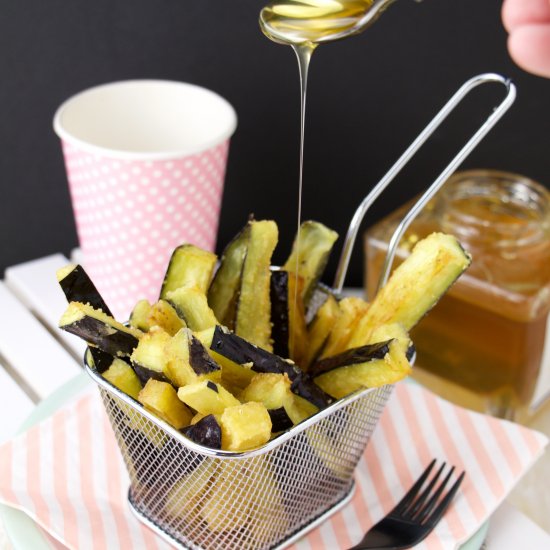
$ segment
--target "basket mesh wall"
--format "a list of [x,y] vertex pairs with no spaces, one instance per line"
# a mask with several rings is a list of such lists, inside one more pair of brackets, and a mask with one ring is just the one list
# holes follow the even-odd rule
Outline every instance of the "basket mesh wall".
[[137,511],[182,546],[193,549],[269,549],[280,545],[345,498],[351,487],[354,470],[362,454],[390,393],[392,387],[383,387],[367,393],[303,430],[296,429],[296,435],[260,456],[232,458],[207,456],[187,448],[183,436],[181,441],[164,431],[132,407],[102,387],[100,391],[130,476],[130,500]]

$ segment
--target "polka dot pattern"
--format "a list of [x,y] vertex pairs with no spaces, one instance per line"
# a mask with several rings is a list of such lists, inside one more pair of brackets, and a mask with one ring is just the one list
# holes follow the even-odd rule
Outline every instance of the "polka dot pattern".
[[85,268],[116,317],[125,320],[138,299],[146,298],[156,302],[171,253],[175,247],[186,242],[211,251],[215,248],[229,140],[213,148],[184,158],[147,161],[112,159],[82,150],[66,142],[62,143],[68,180],[79,240],[83,255]]

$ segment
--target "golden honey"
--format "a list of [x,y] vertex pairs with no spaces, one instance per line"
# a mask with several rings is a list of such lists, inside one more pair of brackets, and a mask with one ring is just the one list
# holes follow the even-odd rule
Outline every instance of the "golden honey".
[[354,27],[370,8],[375,0],[273,0],[262,10],[261,21],[262,29],[271,40],[295,45],[307,43],[313,44]]

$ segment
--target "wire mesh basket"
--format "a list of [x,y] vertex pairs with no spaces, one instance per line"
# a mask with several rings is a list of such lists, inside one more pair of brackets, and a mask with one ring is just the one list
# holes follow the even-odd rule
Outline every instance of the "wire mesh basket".
[[391,391],[391,386],[361,391],[340,400],[257,449],[241,452],[220,451],[198,445],[144,409],[136,402],[103,379],[89,364],[85,368],[99,386],[104,404],[130,477],[129,502],[132,509],[140,519],[174,546],[196,550],[215,549],[265,549],[284,548],[343,506],[352,495],[354,470],[363,453]]
[[[176,547],[197,550],[216,549],[263,550],[284,548],[336,511],[350,498],[354,487],[353,473],[363,453],[391,392],[391,386],[361,390],[336,402],[257,449],[240,452],[214,450],[197,444],[146,410],[138,403],[105,380],[86,360],[86,370],[99,386],[101,395],[130,477],[129,503],[138,518]],[[404,217],[391,239],[380,284],[386,281],[400,237],[417,214],[512,104],[515,98],[515,88],[508,78],[489,73],[469,79],[452,97],[362,202],[351,220],[331,293],[340,294],[360,224],[370,206],[466,94],[481,84],[498,83],[507,87],[506,97]],[[318,288],[321,294],[328,291]]]

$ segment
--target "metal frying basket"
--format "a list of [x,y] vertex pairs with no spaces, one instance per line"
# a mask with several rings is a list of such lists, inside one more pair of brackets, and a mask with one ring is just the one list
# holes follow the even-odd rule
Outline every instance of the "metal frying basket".
[[[173,545],[196,550],[217,549],[273,549],[287,546],[343,506],[351,497],[354,485],[353,475],[391,391],[391,386],[362,390],[340,400],[257,449],[242,452],[220,451],[198,445],[146,410],[141,405],[106,381],[85,359],[86,370],[99,386],[101,395],[130,477],[129,503],[138,518]],[[463,85],[364,200],[353,217],[345,242],[333,291],[338,295],[342,288],[352,248],[361,222],[368,208],[419,148],[468,92],[480,84],[491,82],[503,83],[508,91],[506,97],[404,218],[391,240],[382,281],[386,280],[399,239],[416,214],[494,125],[515,99],[515,86],[499,75],[489,74],[475,77]]]
[[342,399],[258,449],[237,453],[210,449],[196,444],[142,408],[130,398],[112,386],[87,364],[88,372],[100,387],[100,392],[130,477],[129,503],[137,516],[175,546],[193,549],[262,549],[283,548],[347,502],[352,493],[354,471],[391,391],[389,386],[364,391]]

